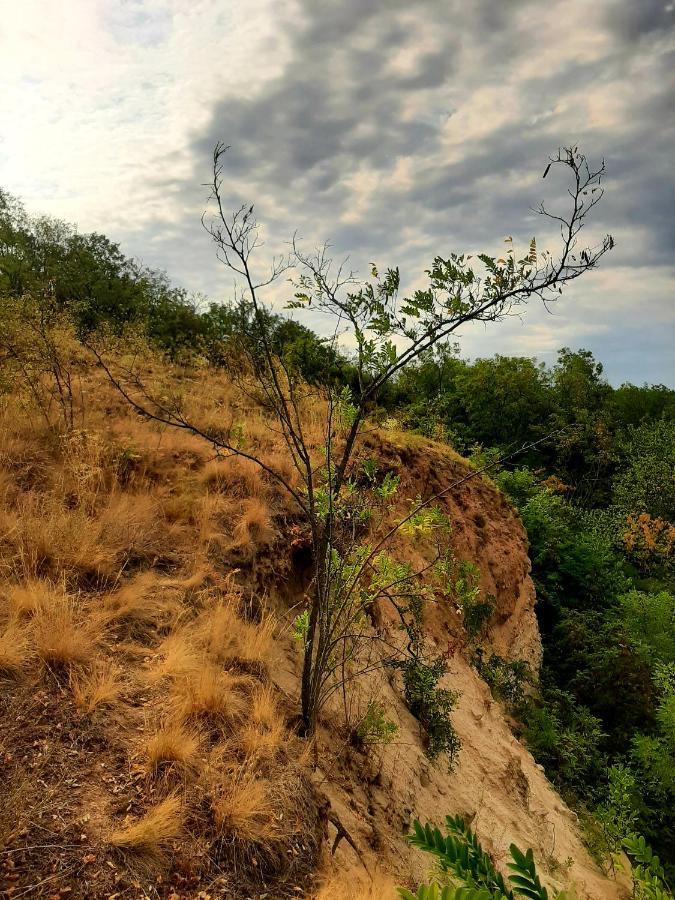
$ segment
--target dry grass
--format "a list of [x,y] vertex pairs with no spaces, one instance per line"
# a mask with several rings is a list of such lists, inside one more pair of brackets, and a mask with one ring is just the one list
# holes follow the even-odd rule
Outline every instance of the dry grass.
[[0,634],[0,675],[14,677],[18,676],[26,666],[30,658],[31,652],[25,626],[15,618],[11,618]]
[[261,477],[261,468],[255,463],[244,458],[235,456],[228,459],[212,461],[205,466],[202,476],[203,482],[209,490],[216,491],[241,499],[247,499],[265,494],[265,485]]
[[165,632],[175,625],[182,613],[181,589],[163,584],[154,570],[148,570],[136,576],[113,593],[106,595],[103,605],[109,623],[126,630],[128,634],[142,636],[149,631]]
[[10,511],[6,511],[5,538],[0,547],[0,558],[17,577],[26,580],[47,577],[56,580],[63,577],[82,585],[114,581],[126,565],[152,564],[159,559],[172,558],[178,538],[176,527],[169,527],[158,514],[157,504],[151,496],[109,495],[101,509],[94,513],[81,506],[70,508],[62,497],[29,492],[20,498]]
[[201,744],[201,736],[196,729],[187,728],[184,723],[177,721],[171,721],[162,725],[148,740],[145,745],[144,750],[148,768],[152,772],[157,772],[164,767],[173,766],[186,770],[194,769],[197,765],[197,757]]
[[272,798],[270,784],[246,771],[238,771],[221,789],[213,802],[213,813],[216,826],[221,832],[235,838],[242,843],[264,843],[274,840],[278,835],[278,826],[275,814],[275,805]]
[[243,680],[208,663],[200,669],[191,673],[184,678],[176,682],[174,695],[177,713],[185,720],[205,720],[215,725],[231,725],[242,718],[247,709],[247,704],[242,692],[247,683]]
[[63,592],[53,590],[49,594],[43,595],[33,614],[31,629],[38,655],[47,666],[56,670],[89,664],[95,652],[95,635],[92,623],[84,620],[82,608],[75,598]]
[[114,831],[109,835],[108,842],[111,846],[138,856],[153,859],[159,858],[172,842],[181,836],[184,823],[184,812],[179,797],[171,795],[134,822]]
[[[7,797],[25,797],[24,808],[12,814],[11,829],[45,819],[55,851],[36,853],[26,864],[26,889],[72,858],[82,896],[113,896],[119,879],[151,877],[139,890],[156,894],[157,864],[180,838],[179,867],[198,848],[194,861],[200,891],[217,872],[254,884],[264,878],[273,897],[276,880],[292,870],[299,883],[316,859],[321,831],[315,799],[300,760],[289,753],[290,735],[267,679],[276,621],[264,612],[259,622],[248,621],[234,582],[233,567],[252,562],[278,539],[273,519],[287,508],[277,487],[254,463],[236,459],[205,465],[208,452],[196,438],[142,423],[96,373],[83,371],[87,427],[61,436],[28,419],[13,398],[0,398],[0,677],[28,676],[4,686],[15,700],[16,727],[5,728],[12,715],[0,722],[0,755],[27,761],[22,770],[7,769]],[[298,476],[284,459],[278,436],[269,431],[258,410],[250,411],[223,375],[196,371],[178,382],[192,413],[217,425],[232,411],[236,421],[243,420],[246,445],[262,453],[294,483]],[[71,832],[90,811],[93,821],[86,831],[101,864],[82,869],[83,847],[68,849]],[[208,815],[189,819],[195,831],[184,829],[186,812],[177,794],[159,802],[176,785],[197,795]],[[174,389],[176,375],[161,363],[150,376]],[[108,872],[111,847],[123,852]],[[147,813],[121,821],[129,808]],[[258,583],[265,590],[266,567]],[[243,565],[237,579],[248,577]]]
[[10,615],[25,619],[33,615],[35,611],[42,603],[46,595],[51,595],[54,586],[49,582],[31,579],[25,582],[8,585],[4,591]]
[[76,705],[85,712],[91,714],[98,708],[112,706],[118,698],[121,692],[122,686],[118,669],[109,661],[99,661],[90,672],[75,672],[71,679],[71,687]]
[[243,502],[241,516],[233,531],[234,547],[248,547],[254,550],[268,547],[273,543],[276,533],[272,525],[271,512],[268,504],[260,498],[255,497]]
[[199,671],[203,664],[203,656],[188,633],[183,631],[173,633],[162,642],[146,674],[149,681],[153,684],[165,679],[171,680],[186,679]]
[[254,668],[250,664],[261,664],[271,651],[275,622],[271,616],[267,616],[257,623],[246,622],[238,613],[239,597],[231,596],[221,600],[212,608],[206,611],[199,619],[195,631],[196,637],[205,648],[214,661],[225,664],[243,663],[245,667]]
[[261,687],[253,695],[249,715],[239,731],[237,737],[237,743],[247,757],[252,760],[261,760],[268,762],[272,760],[282,748],[288,746],[289,736],[283,718],[280,714],[272,687]]

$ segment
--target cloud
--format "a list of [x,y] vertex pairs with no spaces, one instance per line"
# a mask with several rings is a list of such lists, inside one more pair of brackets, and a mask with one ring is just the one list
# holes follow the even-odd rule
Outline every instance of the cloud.
[[310,246],[327,239],[363,273],[371,260],[400,265],[406,284],[414,285],[435,254],[498,248],[505,233],[525,243],[536,232],[545,243],[554,238],[530,210],[545,196],[553,202],[564,186],[540,177],[548,154],[564,143],[577,142],[592,157],[607,157],[607,192],[589,236],[614,232],[618,246],[601,270],[573,288],[552,317],[534,305],[521,322],[465,331],[464,351],[474,356],[500,351],[546,356],[561,344],[584,345],[601,355],[613,379],[675,381],[675,361],[664,336],[672,326],[675,177],[671,164],[675,132],[675,16],[672,3],[558,0],[549,3],[374,0],[259,0],[222,5],[215,0],[136,0],[119,5],[71,0],[65,13],[49,4],[31,0],[12,10],[4,65],[13,73],[14,86],[0,102],[3,119],[14,124],[0,149],[6,184],[33,207],[78,220],[83,228],[101,228],[151,264],[163,266],[184,285],[219,298],[232,294],[232,280],[219,267],[199,225],[213,146],[220,139],[232,145],[227,158],[227,192],[231,203],[256,201],[269,254],[279,250],[296,229]]

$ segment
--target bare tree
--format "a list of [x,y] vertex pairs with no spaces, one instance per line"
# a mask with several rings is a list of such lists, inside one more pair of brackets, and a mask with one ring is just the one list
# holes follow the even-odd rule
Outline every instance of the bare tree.
[[[202,429],[178,408],[152,398],[131,371],[116,375],[97,350],[98,359],[126,398],[144,415],[204,437],[221,453],[243,456],[255,461],[288,492],[306,520],[310,531],[314,571],[308,611],[299,625],[304,646],[301,705],[306,732],[313,733],[322,705],[338,685],[379,663],[368,653],[360,655],[366,635],[361,623],[370,605],[380,598],[392,604],[409,634],[408,653],[420,653],[420,607],[425,595],[419,585],[422,573],[395,566],[385,548],[400,529],[442,533],[443,523],[434,508],[439,496],[421,499],[371,546],[363,543],[363,524],[375,508],[385,509],[397,486],[361,469],[361,483],[355,466],[359,436],[384,387],[429,349],[449,338],[466,322],[497,322],[535,298],[547,303],[557,298],[565,285],[595,267],[614,242],[609,235],[596,247],[579,246],[579,236],[589,213],[601,198],[604,163],[594,169],[576,147],[562,149],[550,159],[543,177],[554,167],[568,172],[570,208],[566,214],[552,214],[542,204],[537,212],[560,227],[558,254],[539,253],[534,238],[523,257],[518,259],[510,238],[504,258],[450,254],[449,258],[436,257],[427,273],[427,286],[401,297],[399,269],[372,270],[370,280],[363,282],[330,258],[326,246],[308,255],[294,241],[289,257],[272,259],[270,271],[262,280],[253,276],[252,257],[261,244],[253,206],[244,205],[229,213],[224,202],[224,161],[227,148],[220,143],[214,150],[211,195],[214,213],[202,221],[216,246],[219,259],[237,276],[252,311],[251,328],[240,346],[253,382],[278,426],[291,462],[299,476],[299,487],[253,452],[244,451],[235,438],[232,424],[217,431]],[[293,269],[294,296],[287,305],[289,309],[318,309],[331,323],[331,345],[336,348],[346,331],[354,345],[355,386],[324,385],[325,415],[321,447],[313,447],[307,435],[305,415],[307,388],[292,360],[274,346],[269,309],[263,301],[264,289]],[[426,569],[447,578],[450,560],[439,541],[436,556]]]
[[0,299],[0,373],[20,389],[19,396],[25,397],[40,414],[49,429],[72,431],[79,416],[83,416],[82,393],[71,351],[77,344],[72,322],[56,305],[48,294]]

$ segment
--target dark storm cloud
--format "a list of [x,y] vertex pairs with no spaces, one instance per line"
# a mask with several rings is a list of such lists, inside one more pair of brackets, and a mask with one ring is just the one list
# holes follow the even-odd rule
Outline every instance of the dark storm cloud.
[[[213,145],[220,139],[232,145],[227,158],[227,189],[232,202],[257,202],[272,247],[277,247],[297,228],[310,243],[330,239],[337,254],[350,253],[358,269],[371,260],[398,264],[414,278],[436,253],[499,247],[506,232],[527,239],[542,228],[530,208],[543,198],[564,199],[564,184],[540,179],[548,154],[563,144],[578,142],[593,161],[604,155],[607,161],[606,197],[593,222],[592,235],[615,231],[619,245],[603,271],[610,274],[613,267],[658,268],[649,299],[659,320],[666,319],[671,300],[666,288],[675,245],[673,225],[675,178],[672,163],[675,129],[673,11],[666,3],[606,0],[587,18],[584,3],[553,5],[487,2],[468,4],[425,1],[412,5],[402,0],[348,0],[340,3],[305,0],[287,26],[291,49],[283,72],[275,79],[232,96],[225,80],[221,100],[212,107],[209,124],[193,141],[194,183],[205,180]],[[610,337],[603,332],[603,347],[620,346],[629,324],[624,310],[612,320]],[[590,309],[579,330],[607,327],[611,296],[600,313]],[[557,42],[569,16],[575,23],[561,52]],[[472,118],[471,111],[479,103],[481,112]]]
[[644,35],[654,35],[655,33],[669,31],[673,24],[673,6],[666,0],[639,0],[639,2],[616,2],[610,3],[606,14],[606,21],[609,27],[621,37],[626,43],[631,44]]

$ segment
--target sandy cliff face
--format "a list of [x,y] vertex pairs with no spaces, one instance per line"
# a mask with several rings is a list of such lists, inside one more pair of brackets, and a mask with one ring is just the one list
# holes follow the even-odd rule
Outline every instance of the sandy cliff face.
[[[428,760],[423,751],[418,725],[401,700],[401,688],[394,677],[374,676],[362,686],[363,695],[384,701],[400,728],[394,744],[361,752],[345,744],[338,731],[327,725],[319,738],[324,750],[315,778],[359,846],[367,848],[371,863],[382,866],[402,883],[413,883],[426,875],[430,861],[404,841],[414,818],[442,824],[446,815],[460,813],[471,822],[484,846],[504,868],[510,843],[533,848],[540,872],[548,884],[561,888],[575,883],[579,898],[608,898],[622,896],[616,884],[604,877],[585,850],[575,814],[567,808],[527,749],[514,737],[504,711],[470,663],[468,648],[457,642],[446,684],[460,695],[453,720],[463,745],[456,768],[450,773],[445,762]],[[453,522],[452,542],[458,557],[474,561],[481,571],[481,587],[497,599],[487,646],[505,658],[526,660],[536,672],[543,653],[534,610],[535,596],[524,528],[510,505],[490,482],[479,477],[465,480],[470,473],[465,462],[437,445],[388,440],[372,442],[382,463],[401,474],[401,497],[427,496],[450,487],[441,502]],[[443,649],[462,631],[456,610],[439,605],[429,612],[427,627],[430,639]],[[334,858],[339,869],[358,863],[352,849],[343,840]],[[399,541],[396,551],[414,561],[423,561],[426,548]]]
[[[413,440],[406,436],[405,441],[397,442],[395,437],[376,447],[381,462],[401,476],[400,496],[405,497],[425,497],[442,493],[439,503],[452,523],[451,542],[457,558],[471,560],[478,567],[482,591],[496,599],[495,611],[490,622],[488,641],[494,652],[508,660],[525,660],[536,675],[541,663],[542,649],[535,611],[535,590],[530,574],[527,535],[519,517],[511,505],[490,481],[481,476],[475,476],[464,460],[448,449],[427,441]],[[433,630],[457,630],[459,623],[453,610],[438,608],[430,617],[429,627]],[[412,548],[398,540],[398,551],[405,555],[424,548]]]
[[[0,886],[25,894],[48,882],[50,891],[75,897],[150,896],[316,896],[325,830],[333,842],[337,820],[348,830],[359,853],[341,839],[332,863],[347,876],[345,889],[330,900],[395,898],[394,883],[412,885],[425,876],[430,862],[405,841],[414,817],[442,824],[446,814],[464,814],[502,867],[511,841],[533,849],[547,884],[576,884],[581,898],[615,898],[618,889],[596,869],[583,846],[577,823],[526,750],[513,736],[503,710],[470,663],[471,653],[457,608],[442,597],[428,605],[428,638],[450,656],[446,686],[459,695],[453,720],[463,745],[455,770],[426,758],[417,722],[403,703],[399,672],[380,670],[352,684],[324,715],[315,746],[296,734],[301,658],[290,624],[304,604],[312,568],[306,524],[282,493],[251,464],[233,458],[215,461],[197,437],[151,428],[93,373],[83,375],[87,426],[61,445],[16,402],[0,407],[0,628],[10,673],[0,688],[0,750],[6,787],[0,807],[0,844],[10,847],[11,863],[0,870]],[[405,434],[370,430],[358,452],[402,477],[395,510],[370,524],[381,533],[410,509],[410,500],[443,492],[441,502],[453,524],[451,540],[457,557],[476,563],[484,592],[496,596],[486,650],[538,667],[541,656],[525,532],[509,504],[488,481],[472,476],[465,461],[442,446]],[[240,398],[222,374],[208,371],[176,383],[207,422],[241,418]],[[349,727],[373,698],[384,703],[400,730],[387,747],[355,747]],[[158,854],[145,870],[112,843],[112,835],[130,833],[163,810],[164,831],[150,845]],[[264,457],[284,465],[284,447],[260,410],[246,408],[247,437]],[[419,568],[432,559],[433,541],[400,534],[389,551]],[[186,729],[175,743],[182,755],[151,756],[150,750],[173,720]],[[357,889],[364,862],[385,872],[375,892]],[[378,625],[393,642],[402,637],[381,609]],[[247,823],[243,835],[223,813],[225,803]],[[59,658],[51,641],[61,634]]]

